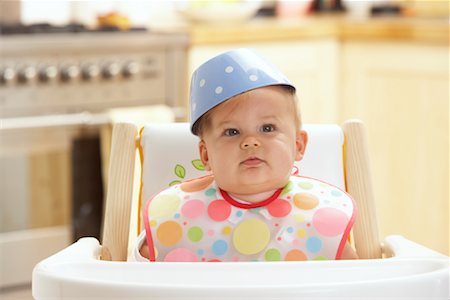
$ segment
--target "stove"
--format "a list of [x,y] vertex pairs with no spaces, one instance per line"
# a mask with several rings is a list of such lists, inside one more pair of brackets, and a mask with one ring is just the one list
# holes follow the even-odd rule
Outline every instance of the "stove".
[[[0,252],[9,253],[6,269],[4,261],[0,261],[0,289],[4,286],[30,283],[32,268],[37,262],[61,249],[80,236],[94,236],[99,238],[102,219],[103,185],[107,182],[108,158],[110,137],[111,109],[119,108],[112,113],[128,111],[133,121],[141,122],[143,114],[146,121],[173,121],[173,110],[182,112],[181,119],[185,119],[187,103],[187,78],[188,36],[183,33],[167,33],[135,28],[125,31],[110,27],[92,30],[78,24],[59,27],[46,24],[37,24],[30,26],[2,27],[0,38],[0,178],[0,234],[20,231],[20,237],[0,246]],[[25,262],[23,258],[7,251],[19,247],[32,249]],[[147,112],[137,116],[136,112]],[[5,276],[12,272],[15,276]]]
[[173,108],[186,107],[186,75],[188,36],[182,33],[168,33],[148,31],[144,28],[132,28],[126,32],[113,28],[88,29],[78,23],[60,27],[47,24],[36,24],[27,26],[1,26],[0,95],[0,119],[55,114],[69,114],[83,112],[97,113],[112,108],[166,104]]
[[89,32],[93,33],[112,32],[126,32],[147,31],[147,28],[143,27],[132,27],[125,31],[116,26],[101,26],[97,28],[90,28],[80,23],[72,23],[65,25],[58,26],[48,23],[37,23],[28,25],[20,24],[0,24],[0,35],[27,34],[66,33],[72,33]]

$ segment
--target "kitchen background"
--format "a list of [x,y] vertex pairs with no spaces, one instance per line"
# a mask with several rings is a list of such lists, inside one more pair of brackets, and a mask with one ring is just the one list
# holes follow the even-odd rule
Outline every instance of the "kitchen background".
[[400,234],[442,253],[449,254],[449,45],[449,8],[447,0],[399,1],[306,0],[302,1],[82,1],[0,0],[0,7],[0,268],[0,296],[28,299],[32,268],[36,262],[66,246],[81,236],[90,235],[100,237],[104,193],[107,176],[108,143],[112,123],[125,119],[167,122],[187,120],[186,104],[190,73],[202,62],[219,52],[238,47],[254,47],[281,68],[298,87],[304,123],[340,123],[349,118],[361,118],[368,127],[380,236]]

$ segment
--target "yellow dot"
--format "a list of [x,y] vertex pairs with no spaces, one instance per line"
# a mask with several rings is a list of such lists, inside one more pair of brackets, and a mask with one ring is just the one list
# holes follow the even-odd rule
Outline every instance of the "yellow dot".
[[305,218],[303,214],[296,214],[295,216],[294,214],[294,219],[297,223],[301,223],[305,221]]
[[158,255],[159,253],[156,247],[154,247],[154,249],[155,261],[158,257]]
[[235,229],[233,235],[233,244],[237,251],[243,254],[248,255],[255,254],[261,251],[266,247],[269,242],[270,238],[270,232],[268,226],[264,222],[257,219],[251,219],[241,222]]
[[230,234],[232,230],[231,231],[231,227],[227,226],[223,228],[222,232],[224,235],[228,235]]
[[306,236],[306,231],[303,229],[299,229],[296,233],[297,237],[302,238]]
[[158,223],[154,220],[151,220],[149,223],[150,227],[155,227],[157,224]]
[[176,195],[160,195],[152,199],[150,204],[148,208],[148,216],[155,218],[168,217],[172,215],[178,208],[180,204],[180,198]]

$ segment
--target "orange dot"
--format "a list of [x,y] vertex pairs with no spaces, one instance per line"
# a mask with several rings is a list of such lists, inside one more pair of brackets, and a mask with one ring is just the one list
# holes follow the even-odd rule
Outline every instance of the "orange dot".
[[295,249],[288,252],[285,257],[285,261],[302,261],[307,260],[307,257],[302,251]]
[[185,182],[180,185],[180,189],[185,192],[195,192],[200,191],[205,189],[212,183],[214,179],[213,176],[206,176],[200,178]]
[[295,206],[299,208],[299,209],[308,210],[315,208],[319,203],[319,199],[315,196],[311,194],[307,193],[296,193],[294,197],[294,202]]
[[174,245],[181,240],[182,236],[182,229],[180,225],[176,222],[174,221],[169,221],[162,223],[157,229],[156,234],[158,239],[161,243],[162,244],[166,246],[172,246]]

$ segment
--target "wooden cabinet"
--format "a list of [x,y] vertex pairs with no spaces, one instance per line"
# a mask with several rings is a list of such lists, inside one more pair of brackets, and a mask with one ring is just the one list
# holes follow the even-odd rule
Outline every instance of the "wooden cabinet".
[[341,47],[342,75],[341,120],[355,117],[363,119],[368,128],[370,148],[380,230],[382,236],[389,234],[401,234],[413,240],[444,253],[449,253],[449,223],[448,219],[449,205],[449,53],[447,45],[430,45],[394,42],[365,43],[361,42],[346,42]]

